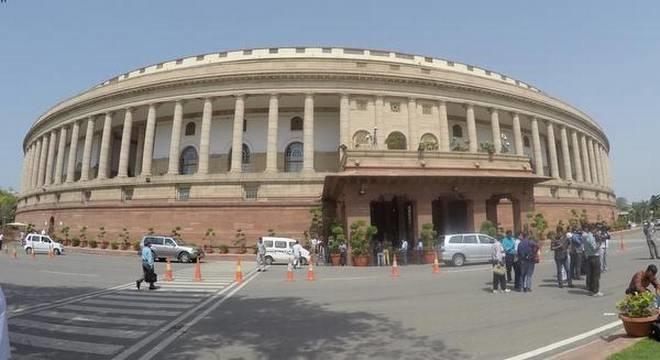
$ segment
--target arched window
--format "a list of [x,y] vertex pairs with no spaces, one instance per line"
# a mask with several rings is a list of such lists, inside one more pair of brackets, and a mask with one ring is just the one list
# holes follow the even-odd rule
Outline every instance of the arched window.
[[438,141],[435,135],[434,135],[430,133],[426,133],[421,137],[420,146],[423,150],[432,151],[438,150],[439,146],[438,145]]
[[358,148],[362,148],[367,147],[373,142],[371,134],[367,131],[363,130],[356,131],[353,137],[353,147],[357,149]]
[[457,138],[462,138],[463,136],[463,130],[461,126],[459,125],[453,125],[452,128],[452,137]]
[[[252,171],[251,164],[251,152],[249,147],[244,143],[242,145],[241,159],[242,171],[247,172]],[[233,151],[230,149],[227,156],[227,168],[228,172],[231,168],[232,156]]]
[[295,117],[293,117],[290,121],[290,130],[293,131],[302,131],[303,129],[303,120],[301,117],[297,116]]
[[298,172],[302,170],[303,164],[303,143],[299,142],[293,142],[286,147],[285,154],[285,172]]
[[179,164],[180,166],[180,174],[193,174],[197,172],[198,162],[198,154],[196,149],[192,146],[188,146],[182,151]]
[[186,124],[185,131],[185,136],[194,136],[196,131],[196,125],[194,122],[190,122]]
[[243,144],[242,147],[242,152],[241,163],[245,165],[246,164],[250,164],[251,162],[251,153],[249,147],[245,144]]
[[523,143],[524,147],[530,147],[530,141],[528,136],[524,136],[523,139]]
[[388,149],[403,150],[407,149],[407,144],[405,134],[404,136],[401,132],[395,131],[388,135],[386,142]]

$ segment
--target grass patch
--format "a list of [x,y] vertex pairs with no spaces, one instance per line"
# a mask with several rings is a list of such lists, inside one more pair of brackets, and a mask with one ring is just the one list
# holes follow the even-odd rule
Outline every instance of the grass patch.
[[608,360],[654,360],[659,358],[660,350],[660,342],[648,338],[638,342],[634,345],[624,350],[609,357],[608,356]]

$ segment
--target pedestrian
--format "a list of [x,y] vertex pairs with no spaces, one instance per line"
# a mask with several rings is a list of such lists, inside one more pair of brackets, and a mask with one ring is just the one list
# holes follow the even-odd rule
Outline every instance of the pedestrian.
[[604,295],[599,291],[600,274],[601,267],[600,258],[600,249],[592,232],[592,225],[586,225],[583,229],[583,239],[584,251],[587,262],[587,275],[586,284],[587,288],[592,294],[592,296],[599,297]]
[[0,286],[0,360],[7,360],[11,358],[9,339],[8,326],[8,314],[6,300],[3,292]]
[[339,246],[340,258],[340,266],[346,266],[347,262],[347,247],[345,243],[341,243]]
[[0,233],[0,250],[2,250],[4,238],[4,233]]
[[301,263],[301,251],[302,247],[297,240],[296,240],[292,248],[294,258],[294,262],[293,266],[295,270],[296,269],[300,267]]
[[512,234],[511,230],[507,230],[504,238],[502,239],[501,244],[505,253],[505,257],[506,275],[507,282],[512,282],[512,269],[514,265],[515,257],[515,241]]
[[506,273],[505,262],[505,252],[503,247],[499,240],[494,242],[491,254],[491,258],[493,267],[493,294],[498,292],[497,288],[500,288],[499,292],[511,292],[507,287],[505,273]]
[[607,251],[609,247],[610,238],[611,238],[610,234],[606,225],[603,225],[600,235],[601,243],[601,272],[608,272],[607,261]]
[[643,270],[636,273],[632,278],[628,287],[625,292],[627,294],[636,294],[651,290],[648,289],[649,285],[653,285],[655,291],[656,297],[656,307],[660,306],[660,285],[656,278],[657,272],[657,268],[654,264],[650,264],[645,271]]
[[149,283],[149,290],[153,290],[158,288],[154,284],[157,280],[157,275],[155,274],[154,263],[154,255],[152,250],[150,241],[145,241],[143,247],[141,254],[141,262],[143,274],[142,278],[136,280],[136,286],[139,291],[143,281]]
[[406,265],[408,264],[408,243],[406,239],[404,238],[401,243],[400,251],[400,255],[403,261],[403,264]]
[[266,271],[266,262],[265,260],[266,248],[264,243],[262,237],[259,237],[257,245],[257,256],[258,272],[265,271]]
[[419,265],[423,263],[424,247],[423,241],[420,239],[419,239],[416,247],[417,259],[418,266]]
[[384,257],[383,241],[377,241],[376,244],[376,250],[377,266],[383,266],[385,262]]
[[523,239],[518,246],[518,253],[522,277],[522,284],[523,292],[532,292],[532,277],[535,269],[535,265],[538,261],[538,254],[539,248],[535,241],[529,238],[527,234],[523,232]]
[[[554,252],[554,258],[556,266],[557,274],[557,279],[559,288],[563,288],[563,279],[562,270],[566,271],[566,274],[570,274],[569,260],[568,255],[568,250],[572,233],[567,233],[565,234],[558,232],[555,237],[551,243],[551,248]],[[573,287],[572,282],[572,278],[569,276],[567,276],[568,283],[568,287]]]
[[658,251],[654,240],[654,236],[653,225],[649,222],[648,221],[644,223],[643,230],[649,249],[651,259],[660,259],[658,255]]
[[581,280],[582,265],[583,243],[582,234],[574,227],[571,233],[570,254],[570,276],[575,280]]
[[517,237],[514,240],[514,262],[513,266],[514,274],[514,290],[521,291],[522,287],[522,274],[520,266],[520,259],[518,255],[518,247],[523,238],[523,234],[519,233]]

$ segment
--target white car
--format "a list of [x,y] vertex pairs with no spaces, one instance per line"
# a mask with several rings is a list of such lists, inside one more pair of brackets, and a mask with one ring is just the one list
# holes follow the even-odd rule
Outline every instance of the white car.
[[444,235],[440,240],[442,256],[442,260],[455,266],[462,266],[467,262],[471,263],[482,262],[486,262],[490,261],[494,243],[498,240],[488,235],[477,233],[468,233],[466,234],[458,234]]
[[[265,262],[269,265],[276,263],[284,263],[286,264],[293,260],[293,252],[292,247],[297,241],[294,239],[279,237],[262,237],[266,249]],[[301,250],[301,265],[308,264],[311,260],[311,256],[309,251],[303,248]]]
[[31,254],[34,250],[35,254],[37,253],[48,253],[51,248],[55,255],[60,255],[64,252],[64,248],[62,244],[51,239],[48,235],[32,234],[28,234],[25,240],[24,249],[27,254]]

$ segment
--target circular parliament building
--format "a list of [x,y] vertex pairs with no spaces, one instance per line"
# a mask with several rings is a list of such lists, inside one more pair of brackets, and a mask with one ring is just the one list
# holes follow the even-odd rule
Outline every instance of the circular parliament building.
[[270,232],[300,239],[310,227],[311,209],[322,207],[325,219],[349,225],[361,219],[378,227],[377,239],[398,243],[402,239],[417,239],[423,224],[432,223],[440,234],[477,231],[487,219],[506,229],[522,230],[532,214],[542,213],[551,227],[586,209],[590,220],[614,221],[615,197],[612,187],[608,139],[600,126],[584,112],[526,83],[494,71],[442,59],[389,51],[330,47],[291,47],[237,50],[187,57],[148,66],[114,77],[57,104],[36,120],[24,139],[22,189],[16,219],[56,233],[65,225],[75,232],[85,225],[92,234],[102,226],[111,237],[127,230],[134,239],[151,229],[164,234],[179,226],[185,239],[200,243],[209,227],[215,229],[217,242],[230,244],[239,228],[250,242]]

